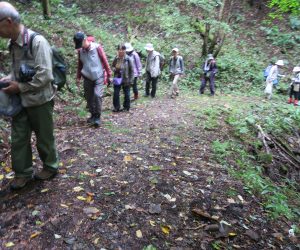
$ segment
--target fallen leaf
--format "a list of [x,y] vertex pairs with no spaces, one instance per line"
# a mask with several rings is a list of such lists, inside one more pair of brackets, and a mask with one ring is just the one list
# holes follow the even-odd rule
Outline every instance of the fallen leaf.
[[30,235],[30,239],[34,238],[41,234],[41,232],[37,231],[39,232],[36,232]]
[[189,172],[184,170],[183,173],[188,176],[191,176],[193,174]]
[[44,189],[40,191],[42,192],[40,193],[44,193],[50,190],[48,189]]
[[59,239],[63,237],[62,236],[58,234],[54,234],[55,239]]
[[82,201],[86,201],[86,198],[82,196],[77,196],[77,199]]
[[149,222],[151,226],[154,226],[152,227],[156,226],[156,225],[155,221],[150,220]]
[[4,177],[4,175],[0,175],[0,179],[1,181]]
[[35,210],[32,212],[32,216],[35,216],[39,214],[41,212],[37,210]]
[[13,242],[9,242],[4,245],[7,247],[13,247],[15,244]]
[[159,166],[150,166],[149,169],[151,171],[160,171],[161,169],[161,167]]
[[137,238],[142,238],[143,236],[141,230],[137,230],[136,233]]
[[132,156],[130,155],[125,155],[123,161],[127,163],[127,162],[131,162],[132,160]]
[[131,205],[125,205],[125,209],[128,210],[136,209],[135,208],[135,206]]
[[99,209],[98,209],[95,207],[86,207],[88,208],[84,208],[83,211],[84,213],[88,215],[95,214],[99,213]]
[[165,234],[169,235],[171,228],[170,226],[166,225],[162,226],[161,227],[161,228],[164,234]]
[[60,204],[60,206],[65,208],[69,208],[69,206],[65,204]]
[[172,198],[169,194],[164,194],[166,195],[162,195],[170,202],[175,202],[176,200],[176,198]]

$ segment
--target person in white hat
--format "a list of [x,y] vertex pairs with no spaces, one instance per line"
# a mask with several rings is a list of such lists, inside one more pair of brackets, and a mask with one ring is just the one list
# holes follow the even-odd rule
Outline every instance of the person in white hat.
[[[293,68],[293,72],[295,75],[296,76],[292,78],[292,81],[290,90],[290,94],[288,102],[290,104],[295,104],[293,105],[298,106],[298,103],[300,95],[299,93],[300,91],[300,66],[297,66]],[[294,101],[293,99],[294,96]]]
[[271,68],[267,77],[266,82],[266,87],[264,91],[264,92],[266,95],[267,99],[269,99],[269,101],[272,97],[273,87],[274,85],[277,86],[279,82],[279,77],[284,77],[284,75],[279,74],[279,68],[281,68],[285,65],[284,64],[283,60],[278,60]]
[[174,98],[179,95],[179,93],[178,82],[180,78],[184,73],[184,64],[182,56],[179,56],[179,49],[177,48],[173,48],[172,51],[172,55],[169,62],[169,67],[170,79],[172,80],[172,84],[170,90],[170,97],[173,98]]
[[214,96],[215,92],[215,76],[218,70],[217,68],[216,61],[213,56],[212,54],[208,54],[207,58],[205,61],[205,62],[202,67],[204,73],[201,80],[201,84],[199,92],[200,92],[200,95],[204,94],[204,90],[206,86],[207,81],[209,81],[210,87],[210,95],[213,96]]
[[160,67],[160,54],[154,50],[153,44],[149,43],[147,44],[146,44],[145,48],[148,54],[146,61],[146,67],[145,65],[146,71],[146,80],[145,97],[148,97],[150,93],[150,82],[151,84],[151,97],[154,98],[156,94],[156,93],[158,78],[161,72]]
[[125,43],[126,49],[126,54],[132,59],[134,66],[134,73],[133,86],[132,84],[134,96],[134,100],[137,100],[139,96],[138,93],[137,83],[138,79],[142,74],[142,66],[140,58],[138,54],[134,49],[130,43]]

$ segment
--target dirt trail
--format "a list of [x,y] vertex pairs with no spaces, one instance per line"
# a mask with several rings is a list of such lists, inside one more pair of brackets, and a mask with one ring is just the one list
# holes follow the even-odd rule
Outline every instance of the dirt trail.
[[[287,227],[280,221],[270,223],[257,199],[244,192],[242,184],[228,175],[227,170],[215,162],[211,150],[211,144],[214,140],[228,138],[230,130],[220,116],[219,129],[207,130],[195,125],[196,113],[191,111],[191,105],[202,106],[208,101],[218,103],[219,99],[206,99],[181,97],[176,100],[161,98],[143,100],[134,106],[130,112],[112,113],[106,110],[103,115],[103,124],[98,130],[85,126],[85,122],[70,112],[57,117],[57,142],[62,164],[59,175],[50,182],[33,182],[21,192],[12,192],[7,189],[1,190],[0,205],[1,212],[0,225],[0,248],[4,249],[6,243],[13,242],[15,249],[141,249],[152,244],[158,249],[295,249],[282,229]],[[282,233],[285,237],[277,236],[271,236],[275,233]],[[229,192],[233,189],[239,191],[235,195]]]

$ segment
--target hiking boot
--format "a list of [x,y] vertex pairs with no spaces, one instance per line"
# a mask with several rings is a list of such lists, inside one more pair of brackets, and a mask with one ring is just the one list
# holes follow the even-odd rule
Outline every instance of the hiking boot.
[[100,118],[95,118],[94,120],[94,124],[93,122],[94,127],[99,127],[101,123]]
[[112,112],[120,112],[120,109],[113,109]]
[[94,116],[91,116],[91,117],[87,119],[87,123],[92,124],[94,123]]
[[291,104],[293,103],[293,98],[289,98],[288,102],[286,103]]
[[40,172],[35,174],[34,177],[37,180],[45,180],[53,178],[57,173],[57,171],[51,171],[47,169],[42,169]]
[[298,101],[299,100],[295,99],[294,104],[294,106],[298,106]]
[[10,188],[13,190],[17,190],[21,189],[26,186],[26,184],[33,178],[29,177],[15,177],[11,184],[10,183]]
[[139,98],[138,93],[135,93],[134,96],[134,100],[137,100]]

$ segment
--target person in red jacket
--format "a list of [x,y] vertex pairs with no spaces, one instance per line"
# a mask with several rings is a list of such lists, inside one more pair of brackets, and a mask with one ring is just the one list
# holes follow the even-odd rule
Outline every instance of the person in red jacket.
[[87,121],[88,123],[94,125],[95,127],[99,127],[101,122],[100,121],[101,114],[102,100],[104,90],[104,86],[108,83],[111,76],[111,70],[107,58],[101,45],[91,41],[85,34],[81,32],[77,32],[74,36],[75,49],[79,50],[78,51],[78,57],[77,78],[76,82],[79,89],[80,87],[80,80],[82,76],[84,80],[84,94],[91,117]]

